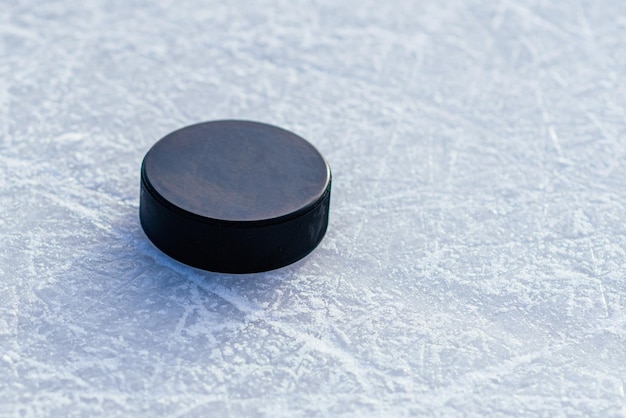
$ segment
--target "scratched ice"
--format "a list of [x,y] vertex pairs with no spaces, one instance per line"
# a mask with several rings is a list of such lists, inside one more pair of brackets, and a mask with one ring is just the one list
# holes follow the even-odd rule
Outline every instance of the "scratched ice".
[[[0,416],[388,416],[490,414],[626,416],[626,78],[626,1],[330,1],[302,2],[134,1],[0,1]],[[310,140],[328,159],[335,175],[329,232],[320,247],[305,260],[279,271],[248,276],[220,275],[194,270],[169,259],[149,244],[138,223],[139,165],[144,154],[155,141],[172,130],[196,122],[227,118],[251,119],[282,126]]]

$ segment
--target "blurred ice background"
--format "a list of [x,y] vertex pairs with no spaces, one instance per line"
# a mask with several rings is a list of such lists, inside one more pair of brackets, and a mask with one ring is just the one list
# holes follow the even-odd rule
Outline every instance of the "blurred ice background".
[[[0,416],[434,416],[459,415],[626,416],[626,2],[601,0],[299,1],[140,1],[0,0]],[[305,260],[278,271],[247,276],[214,274],[192,269],[165,257],[149,243],[138,223],[139,165],[147,149],[166,133],[191,123],[225,118],[251,119],[282,126],[308,139],[328,158],[334,174],[330,230],[320,247]]]

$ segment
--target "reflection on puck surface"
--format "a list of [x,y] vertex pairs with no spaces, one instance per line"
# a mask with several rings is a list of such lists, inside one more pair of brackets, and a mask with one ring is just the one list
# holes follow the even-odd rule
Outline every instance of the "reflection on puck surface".
[[183,128],[168,135],[155,144],[145,156],[141,171],[140,220],[146,235],[157,247],[170,256],[188,265],[215,272],[244,273],[259,272],[283,267],[305,256],[317,246],[325,234],[328,222],[331,182],[330,168],[319,152],[301,137],[280,128],[256,122],[227,120],[203,123]]

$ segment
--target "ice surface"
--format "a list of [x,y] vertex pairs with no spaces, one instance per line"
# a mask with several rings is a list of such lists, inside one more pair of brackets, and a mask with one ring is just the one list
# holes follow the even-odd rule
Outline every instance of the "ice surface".
[[[610,1],[368,1],[34,1],[0,0],[0,416],[374,416],[490,414],[626,416],[626,33],[626,1]],[[192,123],[225,118],[251,119],[278,125],[309,139],[328,159],[334,175],[330,230],[320,247],[305,260],[278,271],[247,276],[220,275],[194,270],[169,259],[149,244],[138,223],[139,170],[142,157],[153,143],[172,130]]]

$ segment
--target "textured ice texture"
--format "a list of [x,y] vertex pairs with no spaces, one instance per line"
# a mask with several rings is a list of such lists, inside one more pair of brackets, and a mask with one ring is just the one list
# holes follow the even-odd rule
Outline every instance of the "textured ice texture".
[[[626,23],[625,1],[313,1],[0,1],[0,415],[215,416],[363,416],[520,414],[626,416]],[[305,260],[278,271],[247,276],[220,275],[194,270],[165,257],[145,238],[138,221],[139,170],[142,157],[153,143],[172,130],[195,122],[227,118],[251,119],[282,126],[310,140],[329,159],[334,175],[330,228],[320,247]]]

